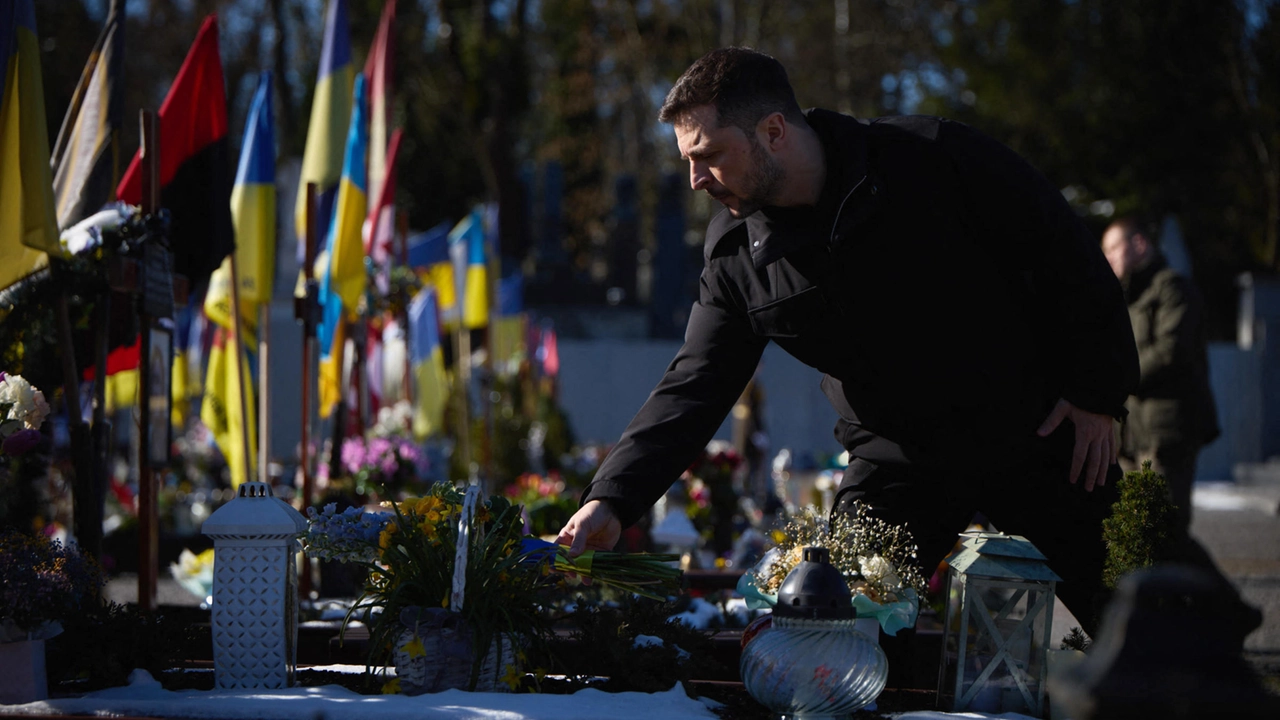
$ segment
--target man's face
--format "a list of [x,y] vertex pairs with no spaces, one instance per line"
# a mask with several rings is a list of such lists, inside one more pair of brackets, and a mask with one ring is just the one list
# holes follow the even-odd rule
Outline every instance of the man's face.
[[732,216],[739,218],[752,214],[775,197],[784,175],[780,165],[753,134],[749,136],[736,126],[719,127],[717,113],[713,105],[703,105],[693,110],[674,126],[681,157],[689,160],[691,188],[695,190],[704,190],[727,208]]
[[1103,252],[1117,278],[1123,280],[1135,269],[1140,259],[1136,241],[1138,237],[1128,238],[1124,229],[1118,226],[1112,226],[1107,229],[1103,236],[1102,245]]

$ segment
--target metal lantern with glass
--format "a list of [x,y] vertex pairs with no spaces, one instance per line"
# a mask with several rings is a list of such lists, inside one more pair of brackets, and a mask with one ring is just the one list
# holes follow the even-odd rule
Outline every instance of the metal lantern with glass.
[[947,612],[938,687],[939,705],[944,707],[949,699],[951,711],[1013,712],[1040,717],[1044,706],[1047,667],[1056,583],[1062,579],[1047,566],[1044,556],[1026,538],[995,532],[963,533],[960,547],[948,557]]

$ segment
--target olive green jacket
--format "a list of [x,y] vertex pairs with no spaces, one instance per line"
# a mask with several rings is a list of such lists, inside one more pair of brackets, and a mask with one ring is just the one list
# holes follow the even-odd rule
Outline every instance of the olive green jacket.
[[1150,264],[1134,273],[1123,283],[1140,362],[1140,381],[1137,393],[1129,398],[1125,448],[1129,453],[1147,451],[1167,445],[1184,443],[1200,447],[1219,435],[1216,411],[1209,383],[1203,301],[1191,281],[1169,268],[1163,257],[1157,256]]

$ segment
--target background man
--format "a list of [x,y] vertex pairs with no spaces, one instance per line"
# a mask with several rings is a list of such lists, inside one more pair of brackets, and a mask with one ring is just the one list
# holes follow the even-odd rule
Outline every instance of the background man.
[[1121,460],[1126,470],[1139,468],[1144,460],[1152,460],[1154,470],[1165,476],[1182,530],[1187,531],[1191,517],[1191,496],[1197,457],[1200,449],[1218,436],[1219,430],[1209,381],[1202,298],[1190,280],[1169,267],[1159,249],[1154,234],[1139,219],[1128,217],[1116,220],[1103,233],[1102,250],[1124,289],[1139,355],[1140,379],[1137,390],[1125,404],[1129,412],[1123,435]]
[[931,572],[979,508],[1000,530],[1029,537],[1063,578],[1058,596],[1091,629],[1105,554],[1100,527],[1113,499],[1108,473],[1116,473],[1115,421],[1138,380],[1137,356],[1121,289],[1092,236],[1052,184],[1009,149],[963,125],[934,118],[887,118],[866,122],[820,109],[801,112],[782,65],[767,55],[739,47],[713,51],[690,66],[668,95],[659,119],[672,125],[694,189],[705,191],[726,207],[708,226],[699,301],[693,306],[683,347],[584,493],[583,505],[559,535],[575,551],[613,547],[623,526],[635,523],[702,450],[738,397],[770,340],[824,374],[823,389],[840,416],[835,433],[852,457],[837,497],[837,511],[860,499],[887,521],[907,524],[919,545],[922,568]]

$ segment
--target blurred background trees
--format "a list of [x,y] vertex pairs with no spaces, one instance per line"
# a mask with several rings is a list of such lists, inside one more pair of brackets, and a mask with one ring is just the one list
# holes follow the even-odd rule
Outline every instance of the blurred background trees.
[[[613,286],[612,303],[641,304],[657,251],[655,215],[665,186],[685,209],[687,248],[693,257],[712,203],[690,193],[674,194],[686,176],[669,129],[654,119],[665,92],[688,63],[711,48],[728,44],[749,45],[773,54],[788,67],[802,106],[826,106],[863,117],[902,113],[938,114],[967,122],[1017,149],[1047,174],[1100,233],[1110,215],[1139,211],[1178,217],[1220,340],[1234,333],[1235,277],[1244,270],[1274,272],[1280,264],[1280,7],[1272,0],[824,0],[807,3],[749,0],[399,0],[396,26],[395,123],[405,129],[397,202],[414,230],[459,218],[477,199],[497,200],[502,207],[502,252],[531,278],[530,295],[548,302],[603,302]],[[301,155],[320,50],[324,0],[128,0],[125,117],[158,106],[204,15],[219,13],[233,143],[238,144],[257,71],[271,68],[276,74],[279,157],[284,161]],[[107,0],[44,0],[36,4],[51,138],[55,136],[76,80],[107,10]],[[360,68],[374,34],[383,0],[350,0],[354,60]],[[120,150],[126,159],[137,145],[137,124],[128,122]]]

